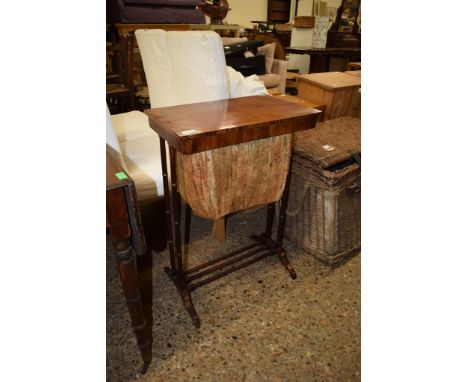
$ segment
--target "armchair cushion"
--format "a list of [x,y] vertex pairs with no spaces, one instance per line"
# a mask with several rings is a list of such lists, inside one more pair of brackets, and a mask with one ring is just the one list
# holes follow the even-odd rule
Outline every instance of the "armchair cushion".
[[160,157],[159,140],[159,136],[148,126],[148,131],[153,134],[144,137],[122,142],[121,145],[125,162],[127,166],[128,172],[134,181],[137,193],[138,201],[142,201],[151,200],[164,195],[163,181]]
[[272,73],[272,71],[274,56],[276,45],[275,43],[271,43],[257,48],[257,55],[261,55],[265,56],[265,68],[266,74],[268,74]]
[[153,131],[148,124],[148,117],[143,113],[139,111],[132,111],[125,113],[119,114],[115,114],[111,116],[113,127],[117,138],[120,143],[136,139],[147,137],[153,135]]
[[267,89],[279,86],[281,81],[281,78],[278,74],[274,73],[268,73],[270,74],[266,74],[259,76],[259,79],[264,82],[264,85]]
[[272,73],[259,76],[259,79],[264,82],[266,88],[270,89],[278,86],[278,90],[281,94],[285,94],[285,90],[287,71],[287,65],[288,65],[287,61],[275,59],[273,62]]
[[148,118],[145,114],[139,111],[134,111],[110,116],[107,110],[107,125],[106,134],[107,148],[111,155],[118,160],[121,165],[128,173],[134,181],[137,192],[138,201],[144,201],[156,199],[164,195],[163,180],[161,170],[159,143],[159,136],[153,131],[149,125]]

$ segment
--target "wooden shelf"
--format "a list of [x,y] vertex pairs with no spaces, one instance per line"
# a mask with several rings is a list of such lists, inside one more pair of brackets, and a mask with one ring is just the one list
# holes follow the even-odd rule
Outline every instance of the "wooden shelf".
[[290,14],[291,0],[268,0],[268,9],[267,13],[268,23],[274,24],[277,23],[287,23],[290,18]]

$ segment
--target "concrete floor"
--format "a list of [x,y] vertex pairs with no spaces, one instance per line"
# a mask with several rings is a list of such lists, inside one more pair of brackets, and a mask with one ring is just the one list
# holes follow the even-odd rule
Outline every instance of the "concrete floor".
[[[142,287],[152,292],[153,332],[153,362],[145,375],[138,374],[142,364],[118,277],[111,247],[108,241],[107,260],[107,381],[230,381],[360,381],[360,254],[354,257],[336,269],[332,269],[315,260],[312,256],[295,248],[291,242],[285,240],[287,254],[299,277],[293,281],[276,257],[270,257],[197,289],[191,296],[202,322],[200,330],[195,328],[174,286],[162,269],[169,263],[168,251],[153,254],[153,267],[142,272]],[[265,209],[236,215],[228,221],[227,241],[222,245],[211,239],[211,223],[198,217],[192,217],[192,241],[189,258],[191,266],[246,243],[249,234],[261,232],[264,225]]]

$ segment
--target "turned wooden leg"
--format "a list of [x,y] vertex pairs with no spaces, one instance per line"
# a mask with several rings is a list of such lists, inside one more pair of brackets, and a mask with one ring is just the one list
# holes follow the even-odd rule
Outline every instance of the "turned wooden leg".
[[172,147],[169,148],[170,159],[171,181],[172,211],[172,215],[174,223],[174,233],[173,231],[174,243],[175,257],[178,276],[180,280],[184,285],[185,281],[185,276],[183,260],[181,246],[180,220],[181,214],[181,199],[177,187],[176,152],[176,150]]
[[149,335],[144,314],[142,302],[138,285],[137,273],[135,255],[129,241],[125,242],[120,241],[114,244],[118,270],[127,305],[130,315],[133,329],[137,339],[137,344],[142,356],[144,362],[143,373],[147,370],[152,358],[151,339]]
[[184,234],[184,250],[183,252],[184,258],[183,260],[184,264],[188,264],[188,257],[189,251],[191,220],[192,210],[189,204],[185,204],[185,213]]
[[291,177],[291,168],[292,163],[290,163],[288,173],[284,190],[280,203],[280,212],[278,226],[277,239],[276,241],[278,249],[277,250],[277,255],[280,261],[287,270],[290,275],[291,279],[296,279],[297,276],[293,268],[289,262],[287,258],[285,250],[283,248],[283,242],[285,225],[286,217],[286,212],[288,204],[290,183]]
[[152,356],[151,348],[152,344],[150,328],[147,327],[138,283],[137,271],[134,251],[131,245],[131,231],[129,226],[129,222],[124,188],[119,188],[107,191],[106,195],[107,201],[107,214],[112,242],[114,246],[117,265],[122,287],[131,319],[133,329],[137,339],[137,345],[140,350],[144,364],[142,372],[144,373],[148,369]]
[[169,248],[170,258],[171,271],[175,273],[176,267],[174,249],[173,235],[171,213],[171,204],[169,186],[168,173],[167,169],[166,148],[166,144],[164,139],[160,138],[160,145],[161,163],[163,179],[164,193],[165,214],[166,222],[167,239]]
[[264,236],[266,238],[270,238],[272,233],[272,229],[275,213],[275,203],[269,203],[267,207],[267,213],[266,228]]
[[[176,150],[172,147],[169,147],[170,168],[171,182],[171,198],[172,202],[171,207],[171,215],[174,222],[173,240],[174,244],[175,261],[177,272],[170,272],[166,267],[166,272],[175,284],[190,315],[195,326],[198,328],[200,327],[200,320],[192,302],[190,290],[187,288],[186,275],[182,253],[180,219],[181,221],[181,198],[177,188]],[[190,224],[191,209],[188,207],[186,211],[186,229],[184,238],[187,244],[189,240],[189,233],[187,230]]]

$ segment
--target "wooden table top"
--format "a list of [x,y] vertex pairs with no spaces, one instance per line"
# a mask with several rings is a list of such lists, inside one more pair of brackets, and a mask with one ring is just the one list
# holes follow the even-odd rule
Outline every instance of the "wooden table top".
[[285,134],[313,128],[321,112],[307,106],[286,102],[271,96],[252,96],[246,97],[152,109],[144,110],[149,118],[150,125],[168,144],[184,154],[190,154]]
[[[106,190],[109,190],[128,185],[133,182],[126,172],[121,168],[106,150]],[[117,177],[116,174],[120,174]]]
[[303,81],[318,85],[323,88],[330,90],[353,87],[361,87],[361,78],[358,76],[351,76],[348,74],[341,72],[324,72],[322,73],[318,73],[304,74],[297,77],[297,81]]
[[290,102],[300,104],[306,106],[323,111],[325,110],[326,106],[325,104],[322,104],[305,99],[298,96],[295,96],[283,94],[276,97],[287,102]]
[[126,35],[134,32],[139,29],[162,29],[168,31],[178,31],[201,30],[219,30],[223,29],[230,30],[240,30],[240,25],[231,25],[205,24],[162,24],[140,23],[116,23],[115,25],[120,35]]
[[329,55],[351,53],[356,53],[361,52],[361,48],[345,48],[347,47],[339,48],[318,48],[298,47],[285,47],[285,50],[290,53],[304,54],[321,55]]

